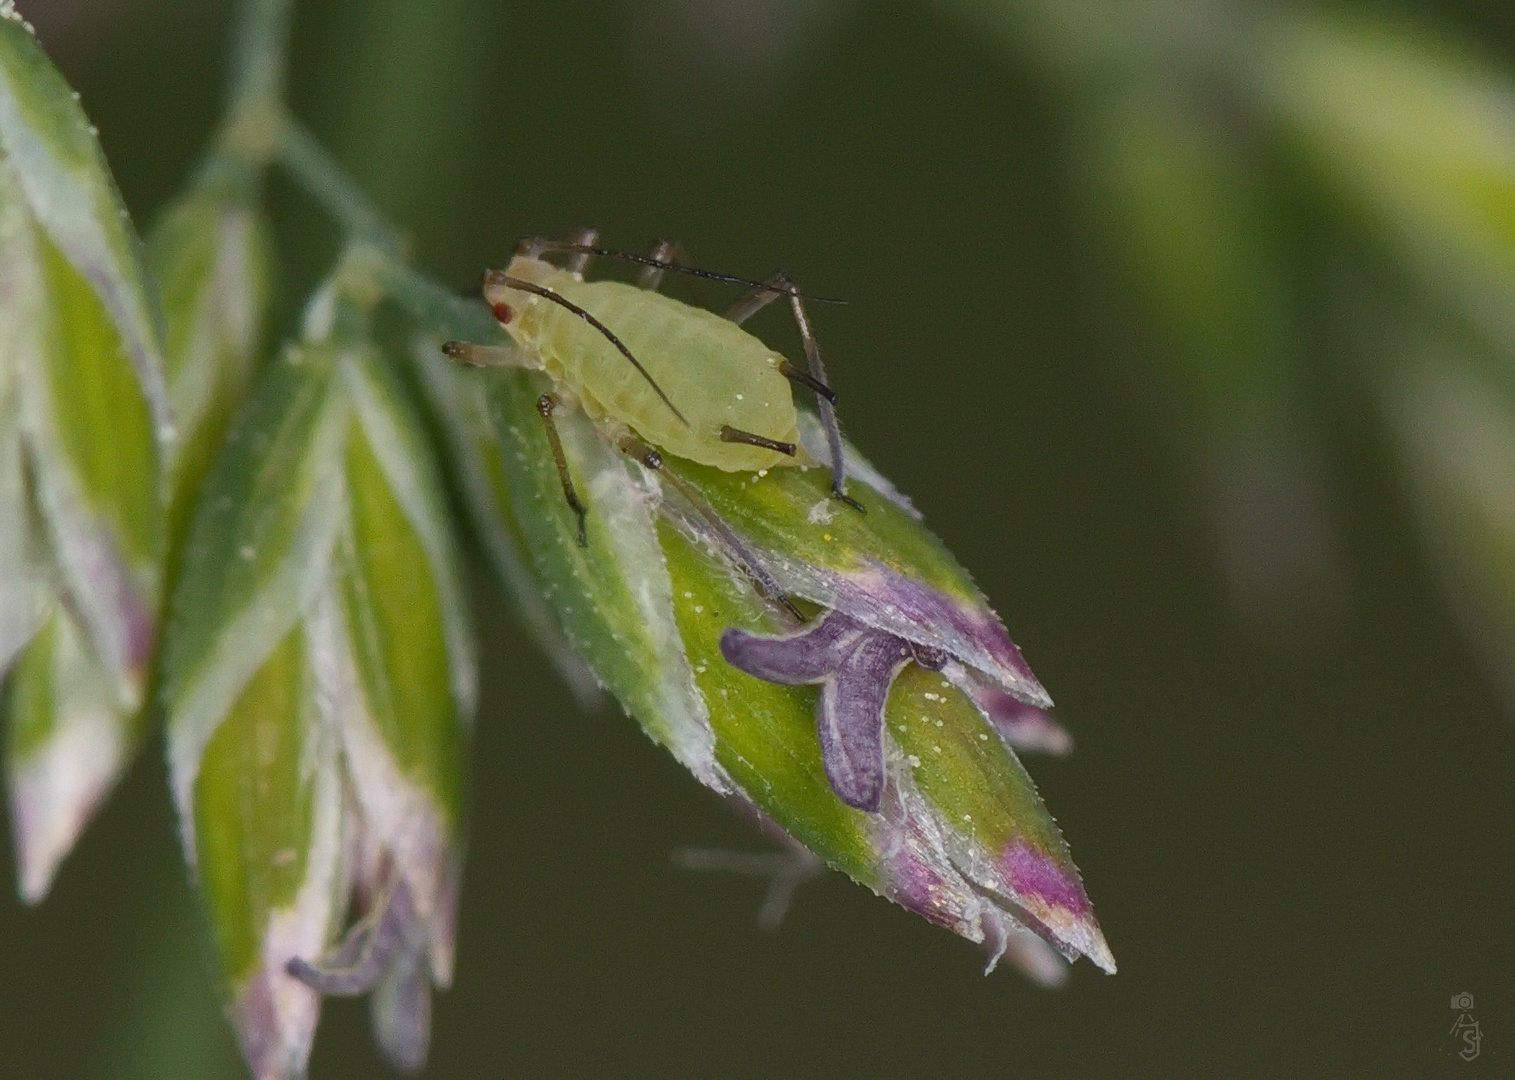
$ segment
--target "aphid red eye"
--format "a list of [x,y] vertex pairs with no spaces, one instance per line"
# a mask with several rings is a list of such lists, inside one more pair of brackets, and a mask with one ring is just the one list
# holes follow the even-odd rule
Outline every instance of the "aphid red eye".
[[510,322],[514,316],[513,309],[506,303],[500,302],[492,305],[492,311],[495,317],[500,323],[505,324]]

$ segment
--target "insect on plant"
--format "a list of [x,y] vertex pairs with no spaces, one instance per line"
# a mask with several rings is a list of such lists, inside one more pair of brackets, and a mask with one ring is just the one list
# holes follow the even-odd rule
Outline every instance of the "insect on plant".
[[[579,407],[612,444],[650,469],[663,470],[663,452],[727,471],[758,471],[776,467],[817,465],[800,445],[791,382],[813,390],[831,456],[832,495],[862,513],[864,507],[846,493],[845,463],[835,411],[836,394],[828,386],[804,301],[834,302],[802,294],[782,271],[761,282],[686,266],[673,261],[674,244],[660,240],[648,256],[596,247],[597,233],[588,229],[569,240],[526,239],[506,270],[486,273],[483,296],[517,348],[447,342],[446,354],[474,365],[521,367],[546,372],[555,388],[537,401],[567,503],[578,518],[578,543],[586,546],[586,507],[574,487],[552,415],[559,409]],[[787,298],[801,338],[807,367],[799,368],[741,327],[745,321],[779,297]],[[749,287],[723,314],[693,307],[656,291],[668,270]],[[678,477],[661,472],[690,499],[751,573],[762,591],[800,617],[767,572],[717,516]],[[638,284],[583,279],[590,260],[598,255],[642,264]],[[546,261],[548,253],[571,256],[563,268]]]

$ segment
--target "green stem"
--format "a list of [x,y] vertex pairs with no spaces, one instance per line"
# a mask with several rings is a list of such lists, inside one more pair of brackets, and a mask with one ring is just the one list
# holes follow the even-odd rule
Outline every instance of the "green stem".
[[365,282],[391,299],[417,321],[446,336],[481,344],[502,343],[506,338],[481,301],[464,299],[404,264],[401,233],[387,222],[335,159],[308,131],[291,119],[283,125],[278,158],[304,191],[335,219],[347,234],[347,249],[336,277],[344,291],[358,295],[366,291]]
[[235,39],[228,102],[230,111],[251,107],[282,111],[286,76],[289,32],[293,0],[245,0]]
[[201,165],[199,183],[211,185],[225,185],[249,195],[257,190],[264,167],[274,157],[285,121],[284,95],[288,52],[288,39],[293,0],[245,0],[232,46],[231,76],[228,84],[226,114],[219,133]]
[[401,247],[401,234],[387,222],[362,191],[345,173],[334,157],[299,123],[289,118],[283,125],[279,148],[279,159],[293,177],[348,233],[350,242],[362,242],[396,255]]
[[239,172],[252,171],[276,157],[304,190],[339,223],[347,235],[345,251],[332,277],[339,287],[367,308],[369,292],[386,294],[415,319],[448,336],[478,343],[498,343],[505,338],[483,304],[460,297],[404,265],[402,235],[382,215],[336,160],[307,129],[288,116],[284,102],[289,32],[293,0],[245,0],[235,42],[228,106],[229,122],[221,143],[226,155],[213,155],[208,167],[216,169],[240,162]]
[[504,336],[481,303],[462,299],[403,264],[403,235],[387,221],[335,159],[310,132],[288,115],[284,101],[292,0],[245,0],[235,41],[228,107],[228,124],[221,140],[222,154],[212,155],[207,168],[254,175],[268,161],[277,158],[306,193],[340,224],[347,236],[344,253],[333,273],[333,283],[363,308],[371,306],[370,293],[389,295],[415,319],[449,336],[480,343],[500,342]]

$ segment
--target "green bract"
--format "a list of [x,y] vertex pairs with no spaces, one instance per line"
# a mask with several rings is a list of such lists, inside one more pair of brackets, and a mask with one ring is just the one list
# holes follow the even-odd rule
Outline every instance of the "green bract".
[[142,385],[142,392],[161,438],[172,436],[154,305],[141,275],[138,243],[90,123],[73,93],[38,45],[31,32],[12,12],[0,19],[0,136],[32,212],[71,266],[92,284]]
[[244,396],[255,367],[269,295],[269,244],[266,224],[256,202],[257,176],[246,166],[234,161],[215,158],[192,189],[170,206],[153,229],[147,248],[148,263],[161,295],[165,317],[166,381],[178,433],[167,462],[171,502],[169,522],[172,537],[181,538],[197,498],[201,479],[219,450],[233,411]]
[[[357,332],[320,327],[313,341],[291,348],[265,373],[208,482],[190,533],[165,647],[164,694],[171,775],[183,825],[186,855],[194,865],[218,939],[235,1023],[246,1058],[258,1077],[296,1075],[309,1051],[319,1003],[318,993],[375,989],[375,1025],[381,1045],[401,1065],[424,1060],[428,987],[419,958],[440,986],[450,979],[462,802],[462,754],[476,693],[472,639],[458,558],[436,472],[421,428],[387,362]],[[328,955],[353,890],[367,915],[348,942]],[[350,976],[375,926],[391,947],[364,952],[372,977]],[[304,963],[299,980],[286,970],[292,959]]]
[[154,304],[143,278],[136,242],[91,128],[78,102],[24,25],[9,11],[0,21],[0,671],[19,665],[5,704],[9,719],[7,773],[24,898],[43,896],[62,858],[141,740],[141,709],[156,629],[165,542],[162,463],[172,432]]
[[[597,683],[566,637],[543,593],[543,585],[524,547],[522,527],[510,509],[511,484],[494,423],[491,374],[461,366],[440,354],[440,339],[422,335],[414,345],[415,368],[446,443],[448,461],[468,513],[468,520],[490,565],[515,602],[517,614],[553,662],[581,704],[588,706],[601,699]],[[478,329],[482,335],[493,330],[485,315]]]

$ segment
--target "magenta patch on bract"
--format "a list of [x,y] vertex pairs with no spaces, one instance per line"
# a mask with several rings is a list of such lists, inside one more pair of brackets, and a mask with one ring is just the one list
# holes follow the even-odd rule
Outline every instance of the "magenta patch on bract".
[[956,931],[962,922],[961,915],[943,902],[953,891],[946,879],[931,866],[907,851],[901,851],[889,864],[892,897],[897,903],[936,924]]
[[1050,856],[1025,840],[1018,839],[1008,847],[1002,859],[1002,868],[1011,886],[1022,900],[1038,900],[1049,906],[1059,907],[1078,916],[1088,915],[1090,905],[1076,874],[1070,867],[1066,869]]
[[1016,749],[1040,751],[1059,755],[1068,753],[1072,746],[1071,736],[1047,711],[1021,701],[997,686],[985,685],[970,677],[970,693],[975,702],[995,726],[1007,743]]

